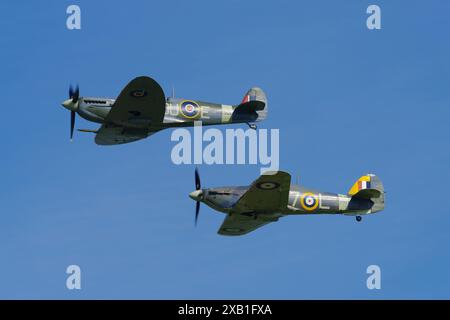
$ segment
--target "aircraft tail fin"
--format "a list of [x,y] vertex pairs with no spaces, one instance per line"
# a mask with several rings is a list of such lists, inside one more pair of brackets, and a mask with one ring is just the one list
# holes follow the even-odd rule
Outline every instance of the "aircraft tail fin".
[[361,199],[370,200],[374,203],[371,209],[372,213],[380,211],[384,209],[384,188],[382,183],[380,179],[376,175],[372,174],[367,174],[360,177],[353,185],[349,190],[348,195],[356,199]]
[[257,87],[254,87],[247,91],[247,92],[240,104],[240,105],[244,105],[245,104],[253,107],[255,111],[263,110],[266,107],[267,103],[267,99],[265,94],[263,90]]
[[267,114],[267,105],[268,105],[266,96],[263,90],[257,87],[253,87],[247,91],[241,102],[235,109],[233,113],[233,120],[236,121],[249,122],[260,121],[266,118]]

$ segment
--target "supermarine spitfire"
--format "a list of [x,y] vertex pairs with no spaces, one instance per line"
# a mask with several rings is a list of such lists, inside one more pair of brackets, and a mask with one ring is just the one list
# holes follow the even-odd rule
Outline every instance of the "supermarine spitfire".
[[246,123],[252,128],[256,128],[254,123],[265,119],[267,115],[267,100],[263,91],[259,88],[251,88],[246,94],[240,104],[234,105],[211,103],[193,100],[170,97],[166,99],[161,86],[154,80],[145,76],[141,76],[134,79],[123,89],[117,99],[86,97],[80,97],[78,86],[73,90],[71,86],[68,94],[70,98],[61,104],[71,112],[70,136],[72,140],[76,114],[87,120],[102,124],[98,130],[90,130],[82,129],[78,131],[96,133],[95,142],[100,145],[112,145],[128,143],[145,138],[165,128],[193,126],[194,121],[201,121],[203,125],[208,125],[238,123]]
[[378,212],[384,209],[384,188],[379,178],[372,174],[367,174],[359,178],[346,195],[319,191],[291,184],[291,176],[287,173],[282,171],[268,172],[262,175],[249,186],[239,186],[202,189],[199,175],[196,168],[195,175],[196,190],[188,194],[196,203],[195,222],[197,222],[201,202],[218,211],[227,215],[218,233],[222,235],[235,236],[243,235],[287,215],[324,214],[339,214],[351,216],[355,216],[357,221],[361,221],[361,216]]

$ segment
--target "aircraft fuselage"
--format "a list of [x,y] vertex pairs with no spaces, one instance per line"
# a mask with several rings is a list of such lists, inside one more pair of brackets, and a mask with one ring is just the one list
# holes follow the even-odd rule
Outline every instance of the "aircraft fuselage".
[[[338,214],[357,215],[373,213],[378,211],[371,200],[353,198],[347,195],[327,192],[322,192],[295,185],[291,185],[289,193],[289,197],[287,205],[285,209],[277,213],[284,215],[313,214]],[[240,198],[249,188],[247,185],[240,187],[225,187],[203,190],[203,202],[212,208],[218,211],[229,214],[241,214],[246,212],[237,211],[234,206]],[[276,212],[258,212],[255,214],[270,214]]]
[[[237,106],[231,105],[213,103],[194,100],[174,98],[167,98],[165,112],[163,123],[164,127],[188,126],[193,125],[195,121],[201,121],[203,125],[224,124],[228,123],[251,122],[262,121],[265,117],[265,113],[258,113],[257,118],[248,118],[244,117],[240,118],[233,117],[233,113]],[[93,98],[85,97],[79,99],[77,113],[86,120],[102,124],[105,123],[107,117],[115,101],[114,99],[102,98]]]

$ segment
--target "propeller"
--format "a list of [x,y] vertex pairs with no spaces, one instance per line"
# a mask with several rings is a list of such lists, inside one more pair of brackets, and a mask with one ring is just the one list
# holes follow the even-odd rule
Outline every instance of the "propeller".
[[[201,189],[201,185],[200,178],[197,167],[195,170],[195,185],[196,191],[202,190]],[[195,227],[197,224],[199,214],[200,206],[200,201],[197,200],[196,203],[195,220]]]
[[72,86],[73,85],[70,85],[69,90],[69,98],[72,99],[72,102],[75,103],[78,101],[79,97],[79,88],[78,84],[75,88],[75,91]]
[[[74,105],[78,102],[79,96],[79,86],[77,85],[74,90],[71,84],[70,86],[69,89],[69,97]],[[70,140],[74,139],[73,138],[73,134],[75,125],[76,111],[73,109],[71,109],[70,130]]]
[[72,142],[73,138],[73,135],[75,123],[76,114],[75,111],[71,111],[70,126],[70,139]]
[[199,213],[200,205],[200,201],[198,201],[196,202],[196,206],[195,221],[195,226],[197,226],[198,217]]

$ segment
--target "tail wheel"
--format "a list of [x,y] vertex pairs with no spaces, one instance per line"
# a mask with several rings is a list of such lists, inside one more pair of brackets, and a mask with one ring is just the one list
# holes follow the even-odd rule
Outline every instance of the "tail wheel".
[[363,219],[362,218],[361,216],[356,216],[356,221],[359,222]]

